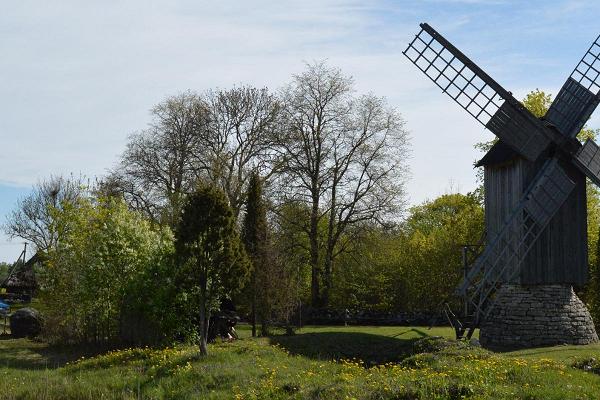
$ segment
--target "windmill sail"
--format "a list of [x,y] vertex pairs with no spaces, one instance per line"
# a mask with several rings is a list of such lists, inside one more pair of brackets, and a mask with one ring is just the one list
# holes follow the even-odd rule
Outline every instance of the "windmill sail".
[[571,75],[567,80],[559,92],[545,116],[546,120],[556,126],[559,131],[566,136],[570,137],[574,137],[578,134],[597,106],[600,101],[600,36],[592,44]]
[[545,135],[543,125],[508,92],[428,24],[421,24],[421,30],[403,53],[412,62],[439,87],[478,121],[530,161],[534,161],[549,144],[551,140]]
[[593,140],[588,139],[575,155],[573,164],[577,167],[593,182],[600,187],[600,150],[598,145]]

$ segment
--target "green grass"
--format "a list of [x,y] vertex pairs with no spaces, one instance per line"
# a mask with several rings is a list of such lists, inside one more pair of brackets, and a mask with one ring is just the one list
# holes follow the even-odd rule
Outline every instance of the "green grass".
[[306,327],[294,336],[251,339],[248,327],[242,326],[238,331],[243,339],[235,342],[210,345],[208,358],[199,358],[195,346],[184,346],[162,349],[125,349],[108,352],[89,348],[52,348],[43,343],[22,339],[0,340],[0,399],[140,399],[369,399],[453,399],[468,398],[491,399],[600,399],[600,376],[571,367],[576,360],[600,357],[600,345],[582,346],[564,346],[496,354],[462,344],[454,344],[438,352],[412,354],[414,340],[424,337],[435,336],[452,337],[453,332],[448,328],[396,327]]
[[600,359],[600,344],[593,344],[584,346],[565,345],[550,347],[538,348],[522,350],[505,353],[506,356],[519,357],[526,359],[546,358],[567,364],[571,364],[576,360],[583,358],[595,357]]

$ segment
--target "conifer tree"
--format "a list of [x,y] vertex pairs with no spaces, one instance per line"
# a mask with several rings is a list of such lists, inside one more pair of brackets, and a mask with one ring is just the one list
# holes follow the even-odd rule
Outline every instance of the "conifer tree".
[[267,333],[268,308],[265,297],[264,285],[265,281],[269,279],[267,275],[268,251],[268,229],[266,215],[266,209],[262,195],[262,187],[260,178],[255,171],[251,176],[248,189],[246,213],[243,224],[242,239],[251,262],[253,269],[251,274],[249,292],[251,307],[252,331],[252,336],[256,336],[256,330],[257,318],[260,319],[263,335]]
[[182,212],[181,218],[175,233],[175,246],[179,267],[178,275],[181,286],[189,294],[190,302],[196,309],[200,330],[200,355],[207,355],[207,338],[211,313],[218,309],[220,300],[242,287],[247,279],[249,264],[238,234],[233,213],[223,192],[213,186],[201,185],[196,191],[189,196]]

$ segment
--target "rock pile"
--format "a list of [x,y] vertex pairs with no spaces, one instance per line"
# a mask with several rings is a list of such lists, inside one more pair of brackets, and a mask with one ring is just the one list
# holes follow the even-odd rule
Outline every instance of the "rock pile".
[[482,346],[498,350],[569,344],[586,344],[597,342],[598,338],[589,312],[585,305],[577,296],[570,285],[548,285],[526,286],[505,284],[497,291],[495,304],[490,314],[481,326],[480,339]]
[[41,331],[42,322],[41,317],[38,311],[32,308],[23,308],[14,312],[10,317],[10,327],[12,336],[17,338],[26,337],[33,337],[39,334]]

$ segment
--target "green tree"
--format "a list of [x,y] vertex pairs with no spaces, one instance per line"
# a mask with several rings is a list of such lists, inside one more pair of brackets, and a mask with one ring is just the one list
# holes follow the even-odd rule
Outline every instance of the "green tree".
[[42,287],[42,300],[46,307],[46,333],[50,339],[60,342],[94,342],[118,340],[120,336],[122,313],[130,287],[156,259],[155,255],[172,244],[167,232],[155,232],[140,214],[129,211],[123,200],[118,198],[81,198],[74,202],[63,203],[60,209],[54,209],[53,215],[60,238],[55,247],[49,251]]
[[439,309],[439,302],[451,294],[462,278],[462,270],[461,247],[466,244],[479,244],[484,230],[484,213],[481,205],[474,195],[451,194],[441,196],[434,200],[413,208],[403,228],[406,241],[403,257],[405,273],[398,285],[406,290],[408,306],[409,309],[434,310]]
[[11,265],[5,262],[0,262],[0,282],[7,278],[9,272],[11,267]]
[[191,304],[198,313],[200,344],[200,355],[207,355],[207,340],[210,316],[212,312],[218,309],[220,300],[241,288],[247,279],[249,268],[249,264],[237,232],[233,213],[223,192],[212,186],[200,185],[196,191],[188,197],[175,233],[175,249],[179,267],[178,275],[180,287],[187,291]]
[[152,254],[150,262],[136,276],[127,287],[124,306],[121,312],[120,320],[121,330],[120,335],[123,342],[139,346],[144,345],[171,344],[174,340],[192,342],[197,338],[196,327],[187,316],[187,304],[182,301],[173,273],[176,269],[174,254],[173,237],[171,231],[167,228],[162,228],[156,250]]
[[545,92],[538,89],[536,89],[528,93],[522,101],[522,104],[535,116],[539,118],[543,117],[546,113],[552,103],[552,94],[546,94]]
[[[287,297],[284,308],[279,310],[286,321],[291,322],[290,318],[294,310],[302,309],[302,304],[311,304],[311,276],[309,231],[307,222],[310,216],[310,208],[303,202],[296,202],[290,201],[278,205],[272,219],[272,240],[277,262],[281,264],[285,271],[288,286]],[[319,230],[323,236],[324,227],[322,223]],[[286,318],[286,306],[289,311]],[[301,318],[295,322],[302,323]]]
[[409,282],[402,278],[407,275],[407,269],[412,268],[406,261],[407,239],[401,229],[388,230],[373,226],[362,226],[363,234],[360,240],[354,242],[352,248],[340,256],[339,262],[343,267],[343,272],[336,275],[336,285],[332,291],[331,302],[331,307],[338,310],[373,311],[382,312],[407,311],[409,304],[407,300],[409,294],[404,284]]
[[[267,275],[268,261],[268,229],[266,217],[266,208],[262,196],[262,186],[258,174],[255,172],[251,175],[248,190],[246,212],[243,223],[242,238],[244,245],[253,267],[250,279],[249,291],[251,306],[252,330],[252,337],[256,336],[256,327],[257,317],[261,320],[263,335],[267,329],[268,310],[265,309],[267,299],[262,299],[265,295],[264,291],[261,292],[259,288],[264,285],[265,281],[271,278]],[[256,307],[259,302],[260,306]]]
[[[262,186],[260,177],[255,173],[250,177],[246,211],[243,225],[242,238],[253,265],[250,282],[247,292],[251,304],[252,326],[252,335],[256,336],[256,318],[260,323],[262,336],[268,335],[271,321],[275,319],[289,325],[289,320],[297,299],[298,270],[295,266],[292,254],[286,251],[279,252],[272,239],[271,230],[267,221],[267,208],[262,195]],[[290,242],[295,239],[284,236],[283,240]]]
[[461,247],[466,244],[477,244],[482,238],[484,213],[482,207],[474,195],[448,194],[410,209],[408,218],[395,229],[387,230],[370,226],[363,226],[362,231],[367,232],[339,261],[344,263],[344,273],[336,277],[338,284],[333,292],[332,303],[339,309],[347,308],[361,310],[390,311],[438,311],[442,300],[449,297],[462,278],[462,268]]
[[600,320],[600,273],[599,275],[600,267],[600,241],[596,241],[595,258],[595,264],[590,265],[590,279],[585,292],[584,301],[589,308],[591,314],[597,328]]

